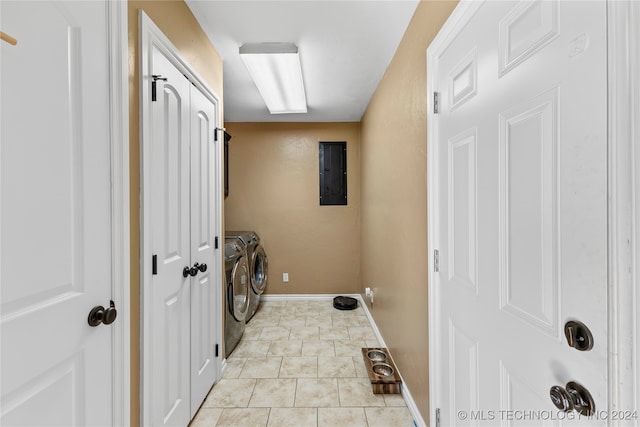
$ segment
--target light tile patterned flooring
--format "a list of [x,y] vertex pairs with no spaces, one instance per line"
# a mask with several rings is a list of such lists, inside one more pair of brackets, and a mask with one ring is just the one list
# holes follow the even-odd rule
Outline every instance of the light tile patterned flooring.
[[222,379],[214,386],[190,427],[284,427],[289,426],[302,427],[337,426],[354,427],[366,426],[414,427],[413,419],[401,395],[374,395],[362,357],[361,347],[380,347],[369,321],[361,307],[351,311],[334,310],[331,300],[289,300],[285,301],[265,301],[248,324],[242,339],[227,361],[228,365]]

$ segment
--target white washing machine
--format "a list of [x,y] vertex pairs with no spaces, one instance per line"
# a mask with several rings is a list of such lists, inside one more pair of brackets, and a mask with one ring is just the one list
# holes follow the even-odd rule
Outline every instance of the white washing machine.
[[238,344],[245,330],[245,322],[249,307],[250,283],[249,266],[246,255],[246,248],[242,240],[235,238],[230,239],[225,239],[225,268],[226,286],[224,287],[225,315],[224,329],[225,333],[225,358],[228,357]]
[[267,285],[268,271],[268,260],[264,248],[260,243],[260,239],[256,232],[252,231],[227,231],[225,234],[227,238],[238,238],[243,241],[246,247],[247,258],[249,266],[249,272],[251,285],[251,289],[249,293],[249,306],[246,321],[248,322],[256,312],[259,306],[260,301],[260,297],[263,293]]

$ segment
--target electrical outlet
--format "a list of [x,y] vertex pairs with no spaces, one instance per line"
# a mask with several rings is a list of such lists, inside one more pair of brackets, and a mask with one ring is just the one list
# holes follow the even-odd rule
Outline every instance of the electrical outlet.
[[369,297],[370,301],[370,302],[373,306],[373,300],[374,296],[373,295],[373,291],[370,287],[366,287],[365,290],[365,296]]
[[287,283],[288,281],[289,283],[289,274],[287,273],[283,273],[283,282]]

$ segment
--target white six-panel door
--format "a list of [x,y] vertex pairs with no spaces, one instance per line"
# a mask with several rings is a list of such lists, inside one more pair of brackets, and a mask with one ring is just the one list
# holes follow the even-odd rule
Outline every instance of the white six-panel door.
[[[577,419],[579,415],[558,413],[549,396],[550,387],[576,381],[591,391],[597,409],[607,410],[607,147],[606,2],[491,2],[476,5],[474,15],[450,40],[434,61],[434,91],[439,93],[437,114],[431,117],[436,136],[437,192],[437,249],[439,253],[439,272],[435,273],[438,314],[436,383],[442,425],[559,425],[559,418]],[[579,351],[568,346],[563,329],[568,320],[580,320],[592,331],[595,345],[591,351]],[[604,421],[580,419],[580,425],[600,424]]]
[[16,46],[0,41],[2,110],[1,117],[1,313],[0,324],[1,346],[1,425],[30,425],[96,426],[112,424],[112,326],[90,327],[87,320],[90,309],[96,305],[109,306],[112,285],[109,88],[107,5],[104,1],[80,2],[45,2],[3,1],[0,5],[2,31],[17,39]]

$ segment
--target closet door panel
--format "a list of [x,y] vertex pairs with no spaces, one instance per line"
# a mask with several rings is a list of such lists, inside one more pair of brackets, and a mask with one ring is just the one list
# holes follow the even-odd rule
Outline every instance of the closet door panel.
[[215,275],[219,273],[214,267],[216,208],[215,200],[218,194],[216,163],[216,106],[195,87],[191,86],[190,123],[191,131],[191,253],[192,263],[198,263],[200,271],[193,281],[191,291],[191,403],[193,416],[216,379],[215,350],[216,323],[214,317],[214,304],[216,292],[220,293],[220,289],[215,289]]
[[157,274],[152,276],[152,284],[147,288],[145,297],[152,300],[152,320],[148,328],[152,354],[145,355],[145,363],[150,363],[153,386],[145,392],[152,397],[152,425],[187,425],[191,416],[190,405],[190,299],[191,277],[183,277],[183,268],[191,265],[190,230],[190,124],[189,120],[190,96],[190,83],[159,50],[153,49],[153,74],[167,79],[156,81],[156,101],[152,103],[153,143],[151,149],[151,186],[152,250],[157,256]]

